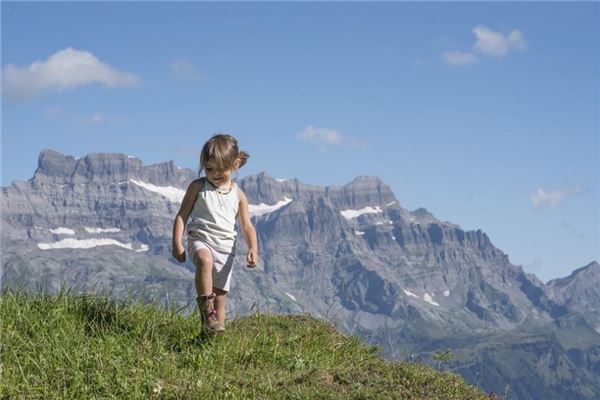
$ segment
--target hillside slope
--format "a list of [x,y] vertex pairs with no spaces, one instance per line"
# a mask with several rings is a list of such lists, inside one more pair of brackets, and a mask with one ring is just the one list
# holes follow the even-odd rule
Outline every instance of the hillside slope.
[[386,398],[409,399],[486,399],[493,398],[466,384],[456,375],[415,364],[386,362],[377,356],[377,347],[363,347],[357,337],[345,337],[327,324],[308,316],[280,316],[257,314],[233,320],[224,334],[210,337],[200,335],[197,313],[185,318],[172,307],[165,308],[130,300],[117,302],[101,295],[87,294],[75,295],[64,289],[57,295],[38,294],[33,295],[20,291],[4,290],[0,298],[1,341],[3,349],[0,353],[0,398],[232,398],[345,399],[350,398],[373,399]]

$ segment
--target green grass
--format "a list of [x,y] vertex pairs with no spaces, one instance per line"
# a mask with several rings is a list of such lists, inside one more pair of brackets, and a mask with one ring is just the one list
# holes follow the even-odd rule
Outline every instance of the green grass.
[[491,397],[464,383],[457,375],[439,372],[427,366],[406,363],[396,364],[383,361],[378,355],[378,348],[361,345],[359,338],[342,335],[331,326],[308,316],[289,316],[258,314],[230,321],[224,334],[206,337],[200,334],[198,313],[185,318],[173,307],[163,307],[134,300],[115,301],[101,295],[73,294],[66,289],[55,295],[41,293],[33,295],[20,290],[2,291],[0,298],[0,399],[38,398],[43,399],[88,399],[92,398],[115,399],[157,398],[166,399],[424,399],[487,399]]

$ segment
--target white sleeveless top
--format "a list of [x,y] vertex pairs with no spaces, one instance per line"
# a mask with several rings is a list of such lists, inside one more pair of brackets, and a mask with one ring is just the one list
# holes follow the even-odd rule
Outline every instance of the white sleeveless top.
[[201,178],[202,182],[202,188],[197,195],[195,203],[190,215],[190,221],[187,225],[186,229],[188,233],[188,240],[200,239],[208,244],[216,250],[227,253],[233,253],[237,234],[235,227],[239,204],[239,194],[237,185],[232,180],[232,189],[226,194],[219,193],[215,187],[205,178]]

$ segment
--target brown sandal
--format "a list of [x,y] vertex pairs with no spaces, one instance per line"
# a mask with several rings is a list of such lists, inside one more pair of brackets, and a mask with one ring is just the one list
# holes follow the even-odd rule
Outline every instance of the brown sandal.
[[219,323],[214,305],[215,293],[211,293],[210,295],[203,295],[196,298],[200,313],[202,323],[203,327],[208,328],[208,330],[215,332],[223,332],[225,329],[223,325]]

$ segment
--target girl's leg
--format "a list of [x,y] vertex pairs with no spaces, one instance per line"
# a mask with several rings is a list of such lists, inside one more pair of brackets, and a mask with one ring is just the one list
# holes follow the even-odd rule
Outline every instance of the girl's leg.
[[223,326],[219,323],[215,305],[216,296],[213,293],[212,280],[213,258],[209,250],[201,249],[196,252],[196,271],[195,280],[198,297],[197,302],[201,316],[202,326],[214,332],[224,330]]
[[228,292],[218,288],[213,287],[213,291],[217,295],[215,299],[215,309],[217,313],[217,318],[220,324],[224,326],[225,320],[225,310],[226,296]]
[[212,277],[213,259],[211,253],[205,249],[201,249],[196,252],[196,264],[195,283],[197,291],[198,297],[205,295],[210,295],[212,292]]

